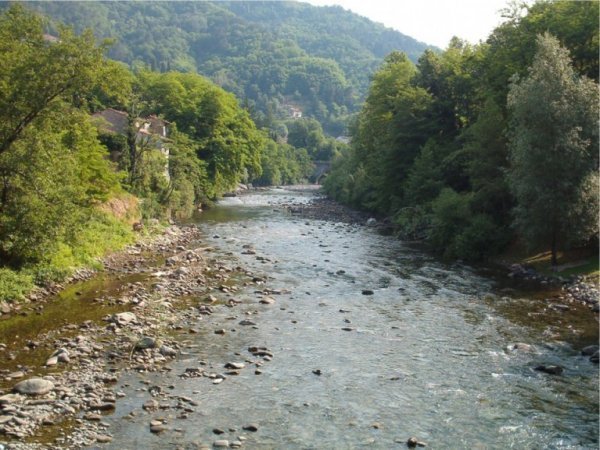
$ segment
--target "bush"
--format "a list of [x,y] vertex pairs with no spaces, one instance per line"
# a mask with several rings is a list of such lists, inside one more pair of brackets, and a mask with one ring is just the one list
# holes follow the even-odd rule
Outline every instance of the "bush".
[[26,293],[27,293],[32,289],[34,285],[32,276],[28,274],[16,272],[6,268],[0,268],[0,302],[7,301],[11,302],[22,299]]
[[485,259],[490,256],[498,253],[507,245],[510,239],[510,232],[495,224],[489,216],[481,214],[474,217],[466,228],[456,238],[453,247],[455,251],[455,256],[459,258],[472,261]]

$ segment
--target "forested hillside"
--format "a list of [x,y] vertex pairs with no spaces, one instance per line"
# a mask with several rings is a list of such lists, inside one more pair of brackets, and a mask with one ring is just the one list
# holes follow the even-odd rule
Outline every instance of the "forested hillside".
[[[74,27],[77,33],[89,27],[98,38],[115,38],[108,55],[133,67],[147,66],[152,70],[163,72],[171,70],[190,72],[197,71],[246,102],[259,125],[276,129],[278,120],[287,118],[294,108],[319,121],[330,135],[345,134],[348,116],[357,110],[366,93],[370,77],[387,53],[393,50],[404,51],[414,62],[426,48],[425,44],[337,7],[317,7],[297,2],[28,2],[27,6]],[[56,32],[56,26],[49,25],[48,32]]]
[[597,249],[598,217],[598,2],[538,2],[522,11],[514,10],[507,21],[494,30],[485,43],[474,46],[455,38],[443,53],[426,51],[415,64],[404,54],[392,51],[374,76],[365,104],[353,126],[351,149],[336,161],[335,169],[326,182],[326,189],[332,196],[347,203],[393,217],[404,238],[427,240],[435,251],[452,258],[481,259],[497,253],[511,243],[534,250],[551,250],[553,264],[557,263],[557,251],[584,245]]

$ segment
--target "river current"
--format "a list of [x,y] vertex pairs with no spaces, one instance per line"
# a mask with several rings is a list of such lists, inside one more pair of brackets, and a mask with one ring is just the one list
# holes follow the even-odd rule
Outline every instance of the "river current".
[[[216,440],[238,441],[242,436],[244,449],[299,449],[406,448],[406,440],[413,435],[433,449],[598,449],[598,367],[578,353],[583,346],[598,343],[598,325],[590,311],[576,306],[565,312],[551,311],[544,302],[463,264],[446,264],[370,227],[301,218],[291,214],[280,204],[309,201],[315,193],[278,189],[223,200],[217,207],[202,214],[197,222],[221,259],[231,266],[240,265],[269,278],[265,286],[282,291],[271,305],[258,304],[254,285],[240,290],[236,295],[243,302],[234,309],[219,307],[197,334],[181,340],[185,350],[164,374],[125,374],[118,384],[129,395],[117,404],[116,413],[105,417],[113,433],[113,442],[104,448],[131,449],[210,448]],[[188,397],[198,404],[185,420],[170,417],[173,428],[156,436],[148,431],[150,417],[169,417],[169,412],[130,415],[150,398],[145,387],[153,384],[169,386],[170,394]],[[218,385],[204,377],[181,380],[179,374],[200,363],[218,372],[229,361],[245,362],[246,368]],[[275,355],[255,373],[247,347],[265,346]],[[556,377],[533,370],[538,364],[561,364],[566,370]],[[516,342],[531,345],[530,351],[511,350]],[[257,432],[242,430],[249,423],[257,424]],[[254,326],[238,325],[242,319],[252,319]],[[223,327],[228,333],[219,337],[212,332]],[[219,436],[212,432],[217,428],[225,432]]]

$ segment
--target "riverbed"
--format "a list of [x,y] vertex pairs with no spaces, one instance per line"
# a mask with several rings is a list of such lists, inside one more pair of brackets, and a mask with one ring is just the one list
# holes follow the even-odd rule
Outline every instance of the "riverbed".
[[[555,448],[560,449],[598,448],[598,366],[580,354],[581,348],[598,342],[598,319],[584,306],[573,304],[566,310],[553,308],[545,293],[526,292],[487,272],[459,263],[446,263],[363,224],[309,219],[296,214],[287,206],[308,203],[316,194],[311,191],[274,189],[226,199],[194,219],[214,257],[230,268],[240,266],[254,275],[259,284],[232,280],[236,305],[217,304],[210,315],[197,323],[193,334],[176,331],[171,337],[181,352],[159,372],[125,371],[114,388],[123,394],[114,411],[101,418],[112,440],[98,447],[120,449],[193,449],[225,445],[253,449],[297,449],[406,448],[407,439],[413,436],[433,449]],[[559,365],[565,368],[561,376],[535,371],[538,365]],[[161,424],[160,432],[150,432],[150,423]],[[156,408],[144,407],[154,399]]]

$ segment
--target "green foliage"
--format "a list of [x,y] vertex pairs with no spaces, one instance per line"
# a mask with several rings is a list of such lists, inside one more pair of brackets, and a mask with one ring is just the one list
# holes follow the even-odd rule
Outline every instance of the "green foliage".
[[261,160],[262,172],[261,176],[252,180],[254,184],[263,186],[268,185],[297,184],[307,180],[312,171],[313,165],[309,156],[305,149],[296,149],[289,145],[272,141],[268,141],[261,156]]
[[4,301],[13,302],[21,299],[34,287],[33,278],[30,274],[17,272],[7,268],[0,268],[0,301]]
[[210,197],[222,194],[233,188],[240,182],[260,175],[260,153],[265,141],[263,134],[258,130],[246,111],[240,108],[234,96],[217,87],[207,79],[196,74],[187,74],[172,72],[164,74],[146,71],[139,74],[141,96],[148,106],[146,112],[160,114],[177,124],[178,130],[186,134],[195,142],[197,157],[206,162],[206,171],[211,182],[212,191],[205,193]]
[[449,188],[444,188],[438,197],[433,201],[431,206],[432,212],[431,229],[428,234],[428,240],[434,250],[442,254],[446,257],[454,257],[458,256],[457,236],[468,226],[471,218],[470,206],[471,195],[467,194],[460,194]]
[[336,156],[339,155],[342,148],[345,144],[341,143],[330,137],[325,136],[320,123],[314,119],[299,119],[287,122],[287,143],[298,149],[305,149],[308,154],[313,161],[329,161]]

